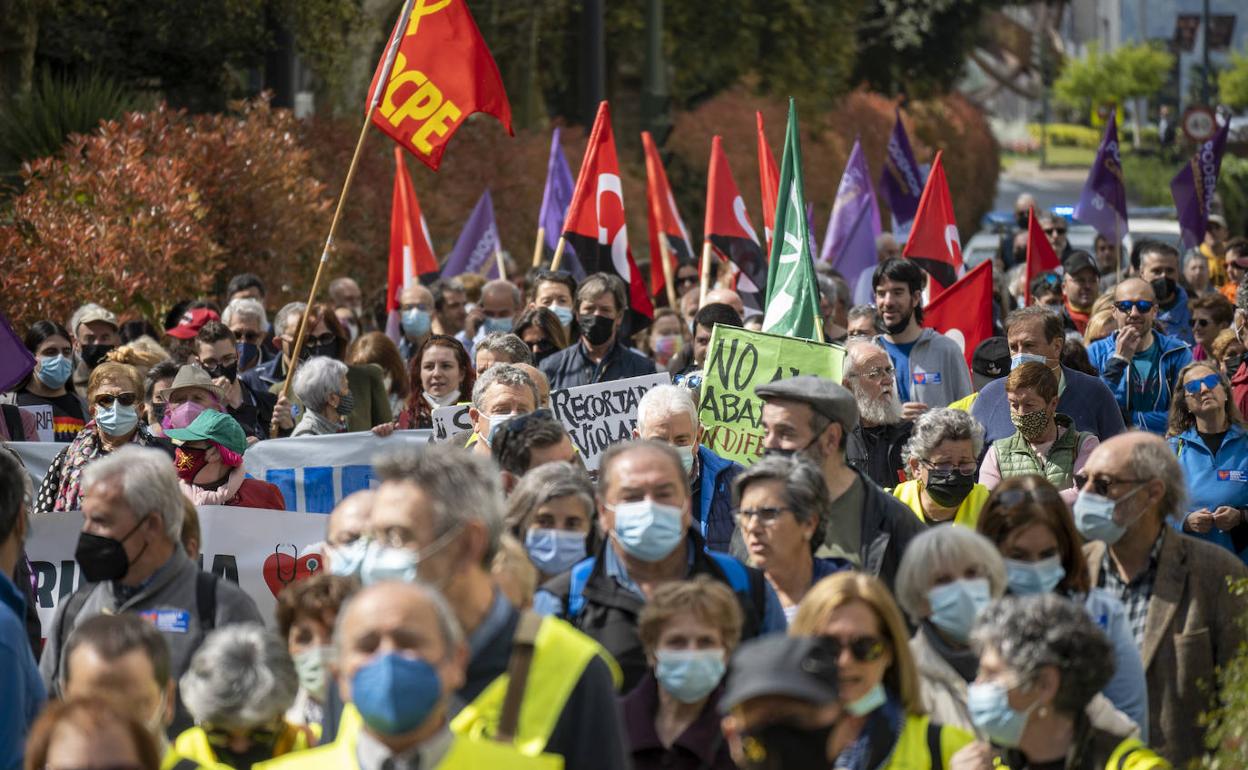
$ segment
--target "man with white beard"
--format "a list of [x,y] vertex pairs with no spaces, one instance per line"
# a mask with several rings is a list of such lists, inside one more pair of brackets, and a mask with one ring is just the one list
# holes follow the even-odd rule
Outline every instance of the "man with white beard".
[[911,433],[913,422],[903,419],[903,406],[896,392],[894,367],[886,350],[871,342],[857,342],[848,344],[842,383],[853,393],[861,416],[858,425],[847,437],[846,460],[848,465],[864,473],[881,487],[888,489],[905,480],[902,450]]

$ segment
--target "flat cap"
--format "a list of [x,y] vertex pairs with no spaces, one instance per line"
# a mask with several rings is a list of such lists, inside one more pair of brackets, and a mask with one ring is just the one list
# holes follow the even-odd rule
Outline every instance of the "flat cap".
[[822,706],[838,699],[837,653],[829,639],[822,637],[793,637],[781,635],[768,635],[743,643],[732,658],[719,706],[724,713],[750,699],[767,696],[788,696]]
[[780,380],[755,387],[755,394],[766,402],[775,399],[801,402],[809,405],[814,411],[843,426],[846,432],[854,430],[859,423],[859,411],[853,394],[843,386],[825,378],[809,375],[804,375],[788,379]]

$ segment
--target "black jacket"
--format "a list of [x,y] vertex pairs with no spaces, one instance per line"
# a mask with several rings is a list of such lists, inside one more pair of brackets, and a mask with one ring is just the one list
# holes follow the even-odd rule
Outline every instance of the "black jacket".
[[905,470],[902,451],[911,434],[913,426],[912,421],[902,421],[896,424],[865,427],[860,423],[847,437],[846,462],[849,466],[863,473],[882,488],[890,488],[905,480],[898,475]]
[[878,576],[892,590],[902,554],[911,540],[927,528],[908,507],[873,483],[862,471],[857,471],[864,484],[864,499],[861,526],[860,560],[863,571]]
[[655,373],[656,367],[653,361],[625,347],[618,338],[601,363],[596,365],[589,357],[582,342],[578,340],[568,347],[546,358],[540,365],[540,369],[547,378],[552,390],[562,389],[635,377]]

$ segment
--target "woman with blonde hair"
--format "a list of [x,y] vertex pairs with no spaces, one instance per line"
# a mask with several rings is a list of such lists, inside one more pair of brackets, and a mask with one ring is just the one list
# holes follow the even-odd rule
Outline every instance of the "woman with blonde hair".
[[[841,572],[823,579],[805,595],[789,628],[790,636],[821,636],[836,642],[839,692],[846,713],[839,728],[850,742],[835,762],[835,767],[921,770],[922,768],[949,767],[955,753],[971,742],[971,735],[958,727],[934,724],[926,714],[920,699],[918,674],[908,645],[908,633],[900,611],[884,583],[874,576],[853,572]],[[932,748],[938,748],[940,757],[932,757]]]

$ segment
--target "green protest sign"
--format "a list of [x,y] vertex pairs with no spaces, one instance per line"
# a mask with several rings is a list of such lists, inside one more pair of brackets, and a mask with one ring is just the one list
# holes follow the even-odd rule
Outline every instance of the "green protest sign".
[[700,417],[705,430],[702,443],[719,455],[746,465],[751,464],[763,454],[762,400],[755,395],[754,388],[762,384],[803,375],[814,375],[840,382],[845,351],[841,347],[803,339],[750,331],[739,328],[716,325],[713,330],[704,367],[700,396]]

